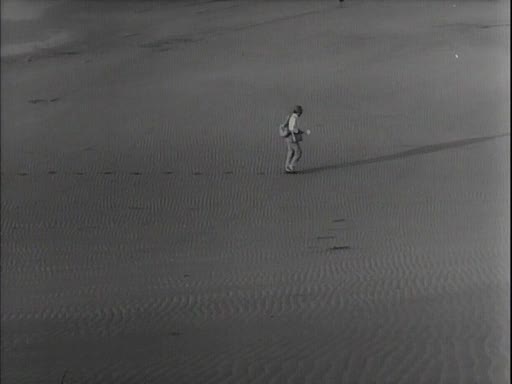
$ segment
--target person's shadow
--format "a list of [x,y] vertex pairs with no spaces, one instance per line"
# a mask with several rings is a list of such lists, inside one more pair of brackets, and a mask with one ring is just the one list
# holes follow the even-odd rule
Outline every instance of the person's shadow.
[[412,149],[392,154],[380,156],[372,158],[330,165],[321,166],[313,168],[305,169],[300,174],[307,174],[316,173],[324,171],[334,170],[349,167],[369,164],[400,159],[418,155],[426,154],[469,145],[510,135],[510,133],[504,133],[504,134],[457,140],[431,145],[417,147]]

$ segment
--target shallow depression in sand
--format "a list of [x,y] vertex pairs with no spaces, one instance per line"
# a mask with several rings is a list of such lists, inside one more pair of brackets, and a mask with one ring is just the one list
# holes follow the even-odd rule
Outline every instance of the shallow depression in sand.
[[39,50],[43,50],[52,48],[66,43],[71,40],[71,36],[69,32],[61,31],[49,34],[47,38],[40,40],[20,43],[10,44],[2,44],[1,49],[1,56],[7,56],[23,54],[33,52]]
[[40,17],[45,10],[53,5],[59,3],[56,1],[34,1],[12,0],[4,0],[1,4],[1,20],[17,21],[21,21],[32,20]]

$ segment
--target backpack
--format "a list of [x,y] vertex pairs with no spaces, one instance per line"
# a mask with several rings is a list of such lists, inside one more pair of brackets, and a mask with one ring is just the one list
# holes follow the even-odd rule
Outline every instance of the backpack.
[[289,120],[291,116],[292,115],[288,115],[285,122],[279,126],[279,133],[281,137],[285,138],[290,136],[291,134],[291,133],[288,128],[289,128]]

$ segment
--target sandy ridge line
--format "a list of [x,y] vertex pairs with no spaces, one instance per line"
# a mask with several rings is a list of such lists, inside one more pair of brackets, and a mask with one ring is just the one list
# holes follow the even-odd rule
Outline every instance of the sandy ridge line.
[[300,18],[329,11],[332,11],[332,7],[317,10],[313,10],[275,18],[254,23],[244,24],[237,26],[222,28],[214,28],[207,30],[189,34],[177,34],[140,44],[139,47],[144,48],[151,48],[159,52],[171,50],[174,44],[179,44],[200,42],[209,38],[226,35],[231,33],[255,28],[281,22]]

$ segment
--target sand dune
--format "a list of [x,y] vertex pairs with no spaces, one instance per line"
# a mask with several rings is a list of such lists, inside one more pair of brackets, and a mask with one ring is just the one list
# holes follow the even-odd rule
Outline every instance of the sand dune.
[[[36,34],[65,33],[70,39],[51,47],[30,46],[26,51],[2,51],[2,291],[2,383],[507,383],[510,379],[510,222],[509,5],[501,2],[346,2],[334,2],[80,2],[54,2],[30,20],[2,18],[2,44],[33,44]],[[296,102],[305,106],[302,124],[314,131],[305,143],[300,175],[287,176],[282,171],[285,152],[276,127]]]

